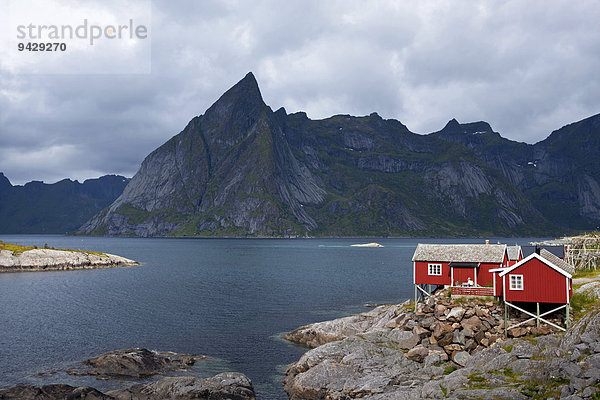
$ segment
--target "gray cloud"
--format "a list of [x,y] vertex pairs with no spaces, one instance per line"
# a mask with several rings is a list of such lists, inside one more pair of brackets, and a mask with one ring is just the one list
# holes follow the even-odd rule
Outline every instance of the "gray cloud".
[[0,169],[16,184],[35,179],[53,182],[68,176],[79,180],[113,172],[133,176],[145,155],[182,130],[191,118],[202,113],[227,89],[251,70],[256,74],[266,102],[275,109],[285,105],[287,112],[306,111],[311,118],[324,118],[337,113],[364,115],[376,110],[385,118],[397,118],[418,134],[439,130],[451,117],[463,122],[486,120],[506,138],[532,143],[544,139],[552,130],[599,112],[600,76],[600,37],[597,33],[600,7],[596,2],[538,1],[475,2],[319,1],[182,1],[175,3],[164,0],[152,3],[152,74],[142,75],[19,75],[0,68]]

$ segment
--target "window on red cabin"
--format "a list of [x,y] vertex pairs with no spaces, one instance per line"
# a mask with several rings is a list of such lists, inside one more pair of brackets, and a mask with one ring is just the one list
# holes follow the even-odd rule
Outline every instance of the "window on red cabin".
[[428,275],[432,275],[441,276],[442,265],[440,264],[429,264],[428,267]]
[[510,290],[523,290],[523,275],[509,275],[510,281]]

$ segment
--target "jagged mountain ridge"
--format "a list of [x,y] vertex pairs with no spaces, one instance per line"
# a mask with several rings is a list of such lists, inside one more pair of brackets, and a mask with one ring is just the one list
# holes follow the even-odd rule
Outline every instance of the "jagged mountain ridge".
[[[546,147],[509,141],[493,131],[487,122],[461,124],[453,120],[441,131],[428,135],[417,135],[397,120],[385,120],[375,113],[364,117],[340,115],[321,120],[311,120],[302,112],[289,114],[282,108],[274,112],[264,102],[254,76],[250,73],[216,101],[205,113],[191,120],[184,130],[149,155],[119,198],[78,230],[83,234],[154,236],[276,236],[467,235],[524,235],[579,228],[546,217],[547,208],[538,205],[535,189],[544,184],[539,174],[527,172],[529,159]],[[594,224],[596,220],[582,211],[578,223]],[[600,204],[593,196],[588,203],[590,209]],[[515,154],[505,155],[507,149]]]
[[112,203],[122,192],[129,180],[123,176],[109,175],[94,179],[87,179],[83,183],[66,179],[60,181],[53,184],[48,184],[38,181],[29,182],[22,186],[18,185],[13,186],[7,177],[0,171],[0,233],[6,234],[37,233],[64,233],[74,231],[100,211]]
[[600,159],[600,115],[595,115],[552,132],[548,138],[533,145],[511,141],[502,137],[485,123],[479,123],[478,133],[474,134],[473,124],[459,124],[454,120],[449,122],[445,128],[431,135],[462,144],[471,149],[485,162],[492,167],[500,170],[509,181],[517,186],[540,211],[548,219],[563,227],[577,229],[595,229],[600,221]]

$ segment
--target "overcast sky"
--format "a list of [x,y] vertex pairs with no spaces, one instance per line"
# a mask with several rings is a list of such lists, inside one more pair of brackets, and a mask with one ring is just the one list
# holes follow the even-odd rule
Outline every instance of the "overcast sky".
[[[551,131],[600,112],[600,4],[596,1],[345,1],[193,1],[151,1],[151,73],[134,74],[23,74],[0,59],[0,170],[16,185],[35,179],[51,183],[66,177],[81,180],[112,173],[132,177],[147,154],[183,129],[190,119],[201,114],[229,88],[251,70],[256,76],[265,102],[275,110],[283,105],[289,113],[303,110],[314,120],[337,114],[367,115],[375,110],[383,117],[398,119],[416,134],[440,130],[452,117],[462,122],[485,120],[506,138],[533,143],[544,139]],[[122,7],[122,1],[82,1],[92,14],[100,7]]]

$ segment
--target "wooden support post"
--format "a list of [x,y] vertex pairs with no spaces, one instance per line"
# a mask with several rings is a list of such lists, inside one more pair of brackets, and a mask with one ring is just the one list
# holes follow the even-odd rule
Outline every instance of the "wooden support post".
[[536,321],[536,326],[539,327],[540,325],[540,307],[539,302],[535,303],[537,304]]
[[569,327],[569,311],[570,305],[571,304],[567,303],[566,308],[566,316],[565,325],[568,330]]
[[415,314],[417,310],[418,294],[417,283],[416,285],[415,283],[415,298],[414,302],[415,312]]
[[508,329],[508,319],[509,321],[508,315],[509,309],[508,311],[508,306],[505,301],[504,323],[505,335],[506,339],[508,337],[507,333]]

